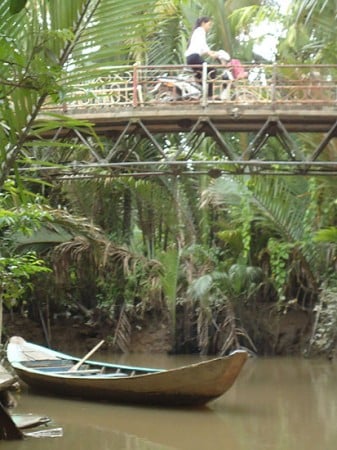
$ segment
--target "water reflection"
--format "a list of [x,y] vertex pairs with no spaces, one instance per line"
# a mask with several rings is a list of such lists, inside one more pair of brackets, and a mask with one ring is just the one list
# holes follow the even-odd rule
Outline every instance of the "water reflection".
[[[303,450],[335,450],[337,435],[337,388],[336,365],[323,360],[276,359],[253,359],[248,361],[235,385],[223,396],[202,409],[172,409],[117,405],[41,396],[27,392],[21,394],[16,412],[29,412],[50,416],[53,420],[52,426],[63,426],[63,438],[35,439],[31,438],[21,443],[5,443],[7,450],[67,449],[162,450],[170,449],[189,450]],[[131,356],[125,363],[163,367],[171,367],[196,361],[197,357],[179,358],[161,356],[155,364],[155,356]]]

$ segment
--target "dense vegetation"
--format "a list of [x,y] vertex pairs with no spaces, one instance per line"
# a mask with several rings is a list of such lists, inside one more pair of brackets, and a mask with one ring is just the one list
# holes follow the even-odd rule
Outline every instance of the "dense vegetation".
[[[223,48],[246,62],[261,57],[254,53],[253,28],[267,18],[286,30],[278,40],[277,62],[336,63],[334,18],[336,14],[334,2],[294,0],[287,14],[282,15],[274,1],[256,1],[120,0],[58,0],[2,0],[0,7],[0,232],[2,243],[0,250],[0,305],[41,321],[47,340],[56,315],[81,315],[85,321],[93,320],[110,323],[110,344],[126,351],[133,326],[144,317],[169,324],[173,338],[173,350],[179,352],[223,353],[242,345],[260,353],[282,353],[296,351],[332,353],[335,344],[337,315],[335,262],[336,224],[336,186],[333,177],[222,177],[213,179],[205,176],[185,178],[99,178],[62,182],[21,173],[20,168],[38,160],[43,164],[58,163],[52,150],[61,148],[64,162],[68,152],[76,146],[81,158],[85,157],[81,143],[73,138],[62,142],[40,138],[41,131],[57,129],[60,123],[52,120],[40,127],[35,120],[47,98],[61,99],[68,86],[88,79],[113,64],[131,64],[137,61],[153,64],[182,64],[189,34],[196,17],[206,14],[214,17],[214,29],[210,41],[215,48]],[[286,345],[275,329],[294,313],[305,314],[306,322]],[[112,142],[97,137],[89,125],[63,117],[68,128],[85,127],[93,142],[103,153],[108,152]],[[316,144],[304,134],[293,136],[303,154],[311,153]],[[151,150],[141,140],[136,150],[141,160],[152,160]],[[239,151],[241,141],[252,137],[242,133],[225,138]],[[213,158],[206,140],[202,142],[197,157],[207,159]],[[271,140],[265,151],[274,157],[280,150],[277,142]],[[167,145],[177,148],[182,144],[176,136],[165,136]],[[324,158],[336,160],[336,148],[332,140]]]

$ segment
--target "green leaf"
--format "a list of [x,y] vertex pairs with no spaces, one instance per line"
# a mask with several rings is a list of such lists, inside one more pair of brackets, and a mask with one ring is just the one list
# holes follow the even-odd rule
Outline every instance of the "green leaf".
[[10,13],[12,14],[16,14],[20,12],[25,6],[27,2],[27,0],[12,0],[10,3]]

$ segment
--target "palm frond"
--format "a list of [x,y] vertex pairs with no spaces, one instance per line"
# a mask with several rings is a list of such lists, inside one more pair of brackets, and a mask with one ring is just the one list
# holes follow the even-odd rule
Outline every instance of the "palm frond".
[[156,21],[156,0],[147,0],[140,2],[133,0],[106,0],[102,1],[91,2],[91,8],[89,11],[91,15],[90,20],[83,30],[79,30],[78,38],[73,47],[72,57],[74,64],[81,67],[83,72],[94,67],[120,64],[127,61],[144,61],[145,50],[147,46],[146,39],[153,30],[153,26]]
[[203,195],[203,206],[209,203],[232,206],[239,208],[238,212],[239,218],[242,204],[242,200],[246,198],[255,212],[254,220],[263,221],[269,230],[273,230],[286,239],[295,242],[300,240],[303,236],[303,218],[308,207],[310,197],[303,194],[307,191],[307,184],[305,180],[297,181],[293,183],[280,177],[257,177],[250,180],[248,188],[243,180],[229,178],[219,179],[214,181]]
[[31,0],[24,9],[13,15],[10,10],[11,0],[2,0],[0,8],[0,42],[1,46],[0,63],[0,136],[1,150],[0,154],[2,169],[0,176],[0,186],[4,182],[22,147],[30,136],[31,129],[40,110],[49,95],[63,97],[65,87],[96,77],[110,66],[122,61],[135,61],[134,55],[141,56],[145,54],[147,35],[152,34],[156,0],[147,0],[140,2],[133,0],[58,0],[47,2],[40,0]]
[[173,329],[175,329],[176,315],[176,310],[177,290],[180,265],[179,266],[180,259],[178,250],[174,248],[171,248],[166,251],[158,255],[158,259],[159,259],[163,267],[161,278],[163,290],[166,297],[170,312],[173,325]]
[[[239,224],[247,220],[242,214],[242,207],[243,203],[250,205],[250,222],[258,225],[266,232],[265,245],[270,237],[274,237],[296,249],[296,260],[301,261],[302,277],[305,271],[309,284],[316,287],[322,263],[322,257],[319,246],[313,244],[312,238],[315,227],[315,218],[308,181],[302,177],[290,180],[279,177],[256,177],[250,179],[248,185],[238,178],[227,180],[227,183],[222,180],[215,180],[205,198],[208,203],[213,197],[219,205],[226,205],[230,208],[232,220]],[[241,194],[241,199],[231,193]],[[229,185],[229,191],[223,188]],[[233,186],[237,184],[237,191]]]
[[273,229],[282,234],[283,238],[290,242],[297,242],[302,239],[304,232],[304,223],[303,219],[308,208],[310,198],[303,195],[307,191],[305,179],[303,181],[304,185],[300,190],[297,185],[292,183],[279,177],[272,177],[262,180],[254,180],[251,192],[253,197],[252,201],[254,205],[260,213],[260,219],[265,221],[267,218]]
[[328,228],[319,230],[316,234],[313,239],[317,242],[321,242],[337,244],[337,228],[335,227],[330,227]]
[[130,348],[131,338],[131,325],[127,316],[125,304],[121,309],[115,330],[112,343],[114,347],[116,347],[124,353],[128,352]]
[[210,291],[213,286],[213,278],[210,274],[206,274],[194,280],[190,286],[188,290],[188,293],[194,301],[200,301],[202,302],[205,297],[209,294]]

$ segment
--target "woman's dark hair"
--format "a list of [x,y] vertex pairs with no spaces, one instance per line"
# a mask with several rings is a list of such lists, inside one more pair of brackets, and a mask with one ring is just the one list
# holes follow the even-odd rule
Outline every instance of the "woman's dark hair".
[[204,23],[207,23],[211,21],[211,18],[207,16],[203,16],[203,17],[198,18],[196,21],[194,28],[194,30],[199,27]]
[[[212,20],[211,18],[207,16],[204,16],[197,19],[194,27],[192,31],[193,32],[196,28],[200,27],[203,23],[207,23],[211,21]],[[189,46],[191,41],[191,36],[188,42],[187,46]]]

